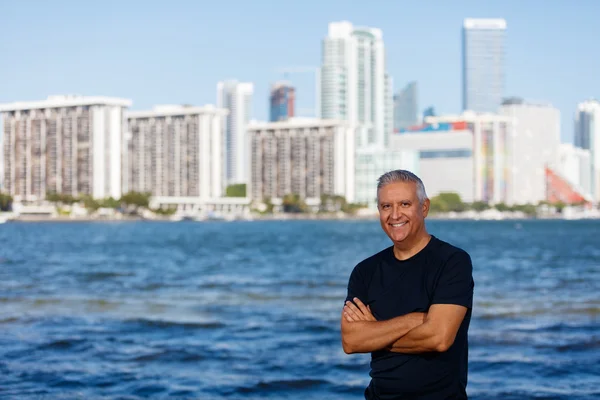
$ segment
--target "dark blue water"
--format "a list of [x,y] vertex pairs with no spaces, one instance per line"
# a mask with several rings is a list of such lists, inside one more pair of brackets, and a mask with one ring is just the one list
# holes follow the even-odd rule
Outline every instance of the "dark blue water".
[[[356,262],[389,245],[377,222],[338,221],[226,222],[222,223],[12,223],[0,225],[0,397],[22,399],[55,398],[310,399],[359,399],[368,381],[368,355],[345,355],[340,346],[339,317],[349,275]],[[600,221],[449,222],[429,221],[430,232],[467,250],[472,254],[476,284],[475,303],[470,333],[470,369],[468,391],[472,399],[599,399],[600,393]]]

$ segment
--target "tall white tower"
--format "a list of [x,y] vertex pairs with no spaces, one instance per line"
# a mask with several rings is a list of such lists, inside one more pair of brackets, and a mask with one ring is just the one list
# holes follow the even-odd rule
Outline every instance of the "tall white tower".
[[329,23],[328,36],[323,40],[322,57],[322,65],[320,73],[321,85],[320,114],[321,118],[347,121],[358,128],[356,145],[362,148],[387,148],[393,128],[392,109],[392,81],[386,72],[386,64],[382,30],[375,28],[355,27],[348,21]]
[[246,127],[252,116],[252,106],[253,84],[231,80],[219,82],[217,86],[217,107],[226,109],[230,112],[225,119],[224,134],[225,163],[224,168],[226,184],[241,183],[247,183],[247,178],[249,146],[246,131]]

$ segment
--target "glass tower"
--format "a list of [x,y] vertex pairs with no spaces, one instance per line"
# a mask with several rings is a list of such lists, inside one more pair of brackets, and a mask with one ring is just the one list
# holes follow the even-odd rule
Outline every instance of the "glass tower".
[[504,94],[505,78],[505,47],[506,21],[502,19],[465,19],[463,26],[463,110],[471,110],[477,112],[497,112]]

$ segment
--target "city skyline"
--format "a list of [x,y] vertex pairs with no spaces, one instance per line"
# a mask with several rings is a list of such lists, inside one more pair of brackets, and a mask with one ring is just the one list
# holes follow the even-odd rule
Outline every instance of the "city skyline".
[[[386,47],[388,72],[394,79],[394,91],[413,80],[419,81],[421,105],[434,105],[439,114],[456,113],[461,109],[461,29],[464,18],[504,18],[508,21],[507,40],[506,95],[550,102],[562,112],[562,140],[572,142],[574,116],[577,104],[600,94],[600,82],[596,79],[594,66],[600,64],[593,37],[599,37],[600,28],[593,21],[594,9],[600,9],[596,2],[587,1],[586,14],[566,2],[549,6],[539,1],[484,4],[468,1],[450,5],[438,1],[413,5],[385,4],[364,6],[330,2],[319,6],[319,15],[312,13],[310,4],[291,3],[284,13],[296,16],[290,20],[277,20],[278,13],[265,3],[238,3],[234,6],[240,13],[230,13],[231,7],[198,5],[191,2],[177,2],[166,9],[152,2],[126,4],[115,8],[107,7],[91,12],[88,5],[65,1],[57,5],[37,4],[35,13],[26,13],[23,3],[5,5],[5,22],[0,28],[2,53],[16,55],[0,67],[0,102],[29,101],[57,94],[103,95],[133,99],[132,111],[167,103],[215,104],[214,85],[219,81],[232,78],[255,83],[253,116],[260,120],[268,120],[268,93],[271,82],[284,78],[278,68],[298,66],[318,66],[320,62],[320,44],[330,21],[347,20],[358,26],[371,26],[382,30]],[[316,108],[314,77],[310,74],[292,74],[289,78],[297,89],[298,109]],[[155,23],[160,18],[165,28],[157,32]],[[279,29],[287,35],[272,35]],[[536,12],[543,6],[545,13]],[[551,29],[560,25],[565,29]],[[437,12],[426,12],[433,7]],[[219,19],[226,14],[229,19]]]

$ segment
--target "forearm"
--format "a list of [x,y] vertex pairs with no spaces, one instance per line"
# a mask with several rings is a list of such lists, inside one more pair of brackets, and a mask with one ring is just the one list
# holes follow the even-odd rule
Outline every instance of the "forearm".
[[430,323],[426,322],[421,325],[414,328],[395,341],[389,349],[390,351],[399,353],[414,354],[429,352],[443,352],[447,350],[452,343],[448,344],[446,339],[444,341],[444,335],[440,332]]
[[401,337],[423,321],[423,314],[417,313],[413,313],[383,321],[367,321],[345,322],[342,325],[342,340],[344,351],[349,354],[352,353],[366,353],[383,349],[389,347]]

